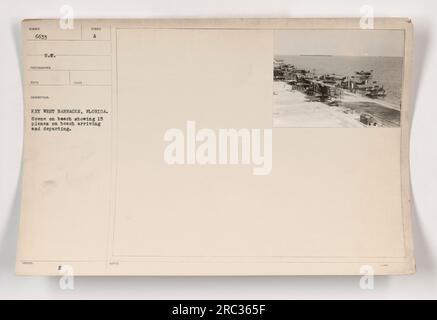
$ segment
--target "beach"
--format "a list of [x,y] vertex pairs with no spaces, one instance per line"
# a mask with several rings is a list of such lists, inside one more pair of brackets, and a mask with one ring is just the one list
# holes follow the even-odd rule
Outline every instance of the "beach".
[[308,102],[305,98],[305,94],[296,90],[291,91],[291,86],[281,81],[273,81],[273,126],[276,127],[361,127],[365,126],[351,116],[342,112],[319,101]]
[[309,101],[304,93],[296,90],[292,90],[293,87],[282,81],[273,81],[273,127],[335,127],[339,128],[344,127],[368,127],[360,121],[360,116],[363,112],[369,114],[379,120],[380,126],[393,127],[399,125],[399,111],[396,105],[377,100],[373,100],[357,94],[347,93],[343,93],[338,106],[329,106],[328,104],[318,101]]

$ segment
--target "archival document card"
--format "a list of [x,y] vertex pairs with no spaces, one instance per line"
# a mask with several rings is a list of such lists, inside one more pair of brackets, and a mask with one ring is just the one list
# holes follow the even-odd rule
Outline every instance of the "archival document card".
[[286,275],[407,274],[415,271],[410,220],[409,145],[412,24],[407,18],[376,19],[372,27],[360,25],[360,19],[218,19],[196,20],[75,20],[68,23],[56,20],[25,20],[22,24],[23,47],[24,141],[21,218],[16,270],[19,275],[58,275],[68,270],[75,275]]

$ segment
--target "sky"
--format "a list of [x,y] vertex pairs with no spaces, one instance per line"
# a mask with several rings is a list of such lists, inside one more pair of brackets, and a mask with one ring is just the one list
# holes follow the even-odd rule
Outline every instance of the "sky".
[[386,56],[403,57],[404,53],[404,34],[403,30],[343,30],[275,30],[275,48],[274,55],[329,55],[352,56]]

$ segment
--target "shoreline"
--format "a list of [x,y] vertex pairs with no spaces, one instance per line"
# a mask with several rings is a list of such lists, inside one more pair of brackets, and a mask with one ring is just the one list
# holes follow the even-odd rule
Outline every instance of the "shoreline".
[[330,127],[334,128],[347,127],[369,127],[360,121],[360,115],[364,113],[369,114],[377,119],[379,124],[378,127],[394,127],[399,126],[399,110],[393,105],[389,103],[379,103],[382,101],[372,99],[348,92],[342,95],[339,106],[331,106],[319,101],[309,101],[304,93],[293,89],[290,85],[282,81],[273,81],[273,127],[279,128],[286,127]]
[[401,106],[390,102],[379,99],[374,99],[366,97],[357,93],[353,93],[345,90],[343,92],[342,99],[341,97],[342,102],[365,102],[374,103],[393,110],[400,111]]

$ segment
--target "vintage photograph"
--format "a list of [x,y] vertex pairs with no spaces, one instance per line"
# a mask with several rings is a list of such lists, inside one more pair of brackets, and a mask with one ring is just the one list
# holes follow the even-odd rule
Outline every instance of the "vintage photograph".
[[400,30],[348,30],[275,30],[273,73],[273,127],[400,127],[400,120],[404,58],[404,32]]

